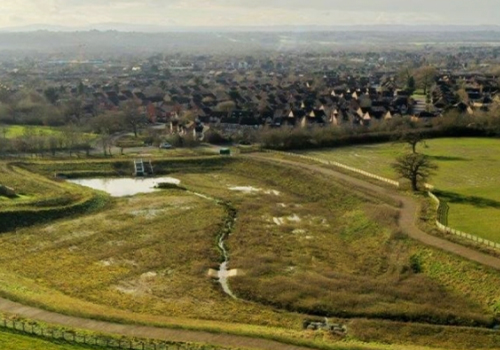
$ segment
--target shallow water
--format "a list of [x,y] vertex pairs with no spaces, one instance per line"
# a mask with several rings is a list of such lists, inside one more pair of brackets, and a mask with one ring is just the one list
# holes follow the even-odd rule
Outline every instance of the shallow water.
[[87,179],[72,179],[67,181],[69,182],[99,190],[109,193],[111,196],[116,197],[130,196],[141,193],[150,193],[156,191],[155,186],[160,183],[165,183],[180,184],[180,180],[169,177],[160,177],[156,178],[109,178]]
[[228,282],[229,272],[227,268],[229,257],[226,249],[225,248],[224,243],[225,235],[220,237],[220,239],[218,244],[220,249],[222,250],[224,257],[224,262],[220,265],[218,273],[218,279],[224,292],[230,296],[235,299],[237,299],[237,298],[233,293],[230,288]]

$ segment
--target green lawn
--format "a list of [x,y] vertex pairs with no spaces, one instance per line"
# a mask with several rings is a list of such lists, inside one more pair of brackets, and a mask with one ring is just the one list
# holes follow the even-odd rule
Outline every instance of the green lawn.
[[42,133],[46,135],[56,134],[60,132],[56,128],[43,126],[33,126],[11,125],[13,126],[0,125],[0,137],[15,138],[21,136],[25,133],[27,129],[30,129],[37,134]]
[[[432,157],[439,166],[438,173],[430,181],[437,189],[447,192],[440,197],[450,201],[449,225],[457,229],[477,235],[500,243],[500,188],[497,183],[500,178],[500,139],[466,138],[445,138],[427,141],[427,147],[419,145],[417,150]],[[389,144],[348,147],[326,150],[307,152],[308,155],[324,159],[335,161],[383,176],[395,179],[398,177],[389,165],[399,155],[409,152],[409,148],[402,144]]]
[[1,330],[0,333],[0,349],[5,350],[87,350],[91,347],[85,347],[78,345],[72,345],[61,342],[52,342],[34,337],[22,335],[15,333]]

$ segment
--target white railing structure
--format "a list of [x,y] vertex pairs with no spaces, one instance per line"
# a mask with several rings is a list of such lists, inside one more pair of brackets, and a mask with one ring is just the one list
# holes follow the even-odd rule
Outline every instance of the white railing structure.
[[[360,174],[367,177],[375,179],[379,181],[387,183],[399,188],[401,184],[397,181],[382,177],[341,163],[329,161],[317,158],[295,153],[270,150],[266,150],[266,152],[296,157],[320,163],[325,165],[329,165]],[[455,235],[492,248],[500,250],[500,244],[495,242],[451,228],[441,223],[438,216],[436,220],[436,225],[441,232]],[[440,200],[430,191],[434,190],[434,186],[427,183],[423,186],[428,190],[428,194],[433,201],[437,204],[437,211],[441,205]]]
[[338,162],[330,161],[325,160],[300,154],[287,152],[265,150],[270,153],[282,154],[309,160],[317,162],[322,164],[334,166],[342,169],[360,174],[367,177],[375,179],[382,182],[387,183],[396,187],[400,188],[400,183],[397,181],[376,175],[344,164]]
[[[436,224],[438,228],[441,232],[458,236],[492,248],[500,250],[500,244],[495,242],[490,241],[486,239],[467,233],[451,228],[441,223],[438,216],[436,220]],[[441,202],[438,197],[433,194],[432,192],[428,191],[429,197],[435,202],[437,206],[437,211],[441,205]]]

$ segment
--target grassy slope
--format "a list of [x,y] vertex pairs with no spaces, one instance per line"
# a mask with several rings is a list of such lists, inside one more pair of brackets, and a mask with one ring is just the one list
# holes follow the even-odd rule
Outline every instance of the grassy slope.
[[[500,242],[500,231],[497,226],[500,221],[500,188],[497,183],[500,176],[500,140],[490,139],[461,138],[459,139],[437,139],[427,141],[428,149],[419,145],[419,151],[432,156],[439,166],[438,174],[430,180],[439,189],[450,193],[441,196],[450,202],[449,225],[463,231],[475,234],[494,241]],[[306,152],[310,155],[325,159],[337,161],[346,164],[380,175],[392,178],[397,178],[389,164],[398,156],[408,151],[403,144],[383,144],[381,145],[358,146],[319,151]]]
[[42,208],[67,205],[75,202],[89,195],[89,191],[68,183],[62,183],[27,171],[21,168],[10,165],[4,162],[0,162],[0,183],[6,186],[13,188],[18,196],[18,198],[12,199],[8,199],[4,197],[0,200],[0,210],[11,210],[17,208]]
[[[241,268],[247,274],[230,281],[237,293],[258,301],[287,309],[319,314],[337,314],[345,310],[351,314],[391,317],[428,315],[442,320],[448,315],[479,320],[500,308],[496,287],[500,285],[500,275],[458,259],[453,260],[449,255],[426,248],[392,234],[394,218],[389,209],[363,199],[331,185],[326,178],[314,180],[306,173],[250,163],[235,163],[222,170],[194,172],[191,166],[175,175],[190,188],[222,198],[230,199],[239,210],[236,231],[230,239],[231,268]],[[222,293],[218,285],[206,277],[207,268],[217,266],[219,255],[215,248],[215,236],[224,212],[212,203],[176,190],[118,200],[113,208],[98,214],[22,230],[1,236],[0,278],[3,291],[11,296],[60,311],[147,323],[165,324],[174,323],[190,327],[207,327],[263,336],[276,336],[314,341],[318,344],[333,344],[336,340],[319,334],[300,331],[303,315],[275,310],[263,305],[231,300]],[[368,334],[358,327],[355,338],[377,342],[386,340],[392,324],[386,327],[373,320],[378,332]],[[489,332],[472,330],[479,348],[490,348]],[[415,275],[409,269],[412,255],[417,257],[424,273]],[[253,186],[263,190],[251,194],[231,190],[232,186]],[[428,344],[409,337],[389,340],[396,343]],[[452,343],[437,334],[431,344],[446,347]],[[283,219],[281,226],[275,223],[274,218]]]

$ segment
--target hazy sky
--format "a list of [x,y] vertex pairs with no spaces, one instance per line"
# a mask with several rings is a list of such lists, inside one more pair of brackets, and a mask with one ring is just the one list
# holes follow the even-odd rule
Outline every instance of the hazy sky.
[[347,25],[370,24],[442,24],[475,25],[481,24],[500,25],[500,5],[497,0],[419,0],[415,1],[407,0],[0,0],[0,27],[21,26],[33,24],[45,24],[67,26],[85,26],[93,24],[114,22],[174,26],[275,25]]

